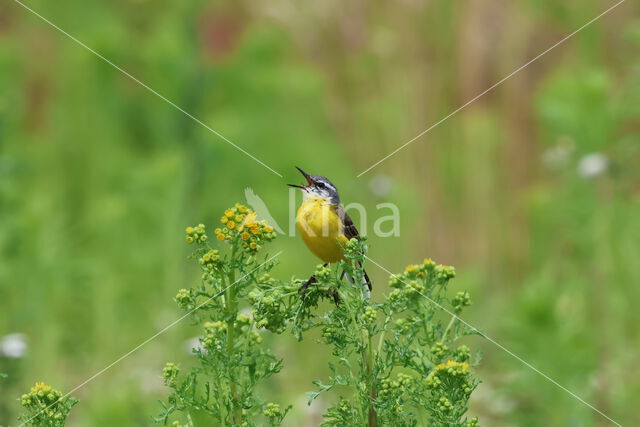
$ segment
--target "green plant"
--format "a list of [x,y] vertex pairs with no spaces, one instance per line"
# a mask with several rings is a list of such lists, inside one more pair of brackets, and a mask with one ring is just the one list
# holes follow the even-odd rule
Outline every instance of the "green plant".
[[[186,228],[186,241],[197,246],[192,257],[197,260],[202,271],[201,283],[193,288],[180,290],[175,297],[177,304],[187,312],[195,323],[202,325],[203,333],[199,339],[200,347],[193,350],[198,360],[198,366],[183,374],[175,363],[168,363],[163,370],[164,382],[172,391],[157,421],[167,424],[175,412],[182,412],[188,425],[194,425],[194,415],[207,417],[209,424],[253,426],[261,414],[269,425],[279,425],[290,408],[281,409],[278,404],[261,402],[255,395],[256,386],[263,380],[280,371],[283,362],[261,345],[262,338],[255,329],[257,320],[239,311],[241,305],[261,277],[273,268],[276,263],[272,258],[259,261],[257,254],[262,245],[276,237],[272,227],[264,221],[258,221],[254,212],[242,205],[237,204],[225,212],[220,221],[222,227],[215,229],[216,241],[228,244],[229,251],[224,254],[210,246],[204,225]],[[177,419],[172,425],[181,425]]]
[[64,426],[67,418],[71,409],[79,401],[72,396],[64,396],[60,391],[56,390],[42,382],[37,382],[28,393],[21,396],[21,405],[27,410],[26,414],[17,418],[25,424],[29,425],[49,427],[57,427]]
[[[408,266],[402,274],[391,276],[389,284],[393,290],[379,303],[373,303],[366,297],[362,287],[365,256],[362,244],[353,238],[345,247],[346,259],[334,269],[319,265],[314,273],[317,283],[308,288],[304,300],[295,291],[303,281],[295,280],[287,285],[272,279],[260,283],[250,297],[256,309],[255,315],[260,325],[280,333],[291,320],[293,332],[299,340],[308,329],[317,328],[322,332],[321,342],[332,347],[334,359],[328,364],[332,374],[327,382],[316,381],[317,390],[309,393],[309,404],[321,394],[335,389],[339,396],[338,402],[326,411],[324,425],[395,425],[399,426],[426,425],[468,426],[477,425],[477,418],[465,418],[469,397],[478,384],[469,369],[480,360],[470,361],[470,349],[464,345],[456,345],[459,338],[472,333],[456,316],[446,319],[443,307],[448,305],[451,313],[458,314],[471,303],[468,292],[460,292],[450,299],[446,296],[447,284],[455,274],[454,269],[426,260],[421,264]],[[325,309],[317,313],[320,299],[332,296],[336,291],[339,297],[339,303],[324,305]],[[343,269],[352,280],[341,280]]]
[[[258,261],[256,255],[263,243],[276,237],[269,225],[256,220],[255,214],[241,205],[236,205],[220,219],[224,227],[215,230],[216,240],[230,244],[230,253],[223,255],[216,249],[211,248],[203,225],[187,228],[187,242],[198,245],[194,254],[202,270],[202,279],[199,287],[179,290],[175,300],[203,329],[200,349],[194,349],[200,364],[183,375],[177,365],[168,362],[163,371],[164,382],[173,390],[158,421],[168,423],[174,411],[183,412],[189,426],[194,424],[193,413],[205,413],[220,425],[253,425],[262,415],[269,425],[279,425],[290,408],[281,409],[278,404],[261,402],[254,394],[258,382],[278,372],[283,364],[261,345],[261,338],[255,329],[263,329],[280,334],[289,328],[299,341],[311,329],[320,329],[322,343],[331,346],[334,359],[328,363],[332,373],[328,381],[314,381],[318,389],[309,393],[309,404],[324,392],[337,391],[337,402],[326,411],[324,425],[387,425],[410,426],[419,424],[457,426],[477,426],[477,418],[466,418],[468,399],[479,382],[470,371],[480,358],[471,361],[471,350],[465,345],[460,345],[459,339],[474,332],[459,321],[458,314],[471,303],[468,292],[459,292],[452,298],[447,297],[447,284],[455,274],[454,268],[438,265],[429,259],[418,265],[409,265],[402,274],[391,276],[389,284],[392,289],[380,303],[371,302],[363,288],[365,255],[364,242],[353,239],[345,245],[345,259],[333,268],[319,265],[314,273],[315,281],[303,294],[299,291],[304,281],[297,278],[287,283],[268,274],[275,264],[272,260]],[[252,310],[248,315],[237,310],[241,303],[248,303]],[[320,304],[322,299],[328,299],[330,303]]]

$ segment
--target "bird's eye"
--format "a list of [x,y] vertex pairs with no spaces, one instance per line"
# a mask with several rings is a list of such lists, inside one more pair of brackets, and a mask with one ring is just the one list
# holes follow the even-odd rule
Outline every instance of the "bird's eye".
[[316,185],[320,188],[324,188],[325,186],[325,184],[324,183],[319,181]]

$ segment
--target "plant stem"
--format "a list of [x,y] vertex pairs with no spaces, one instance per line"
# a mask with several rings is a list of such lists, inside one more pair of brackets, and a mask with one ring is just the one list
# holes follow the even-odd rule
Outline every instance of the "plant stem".
[[384,338],[387,326],[391,319],[391,317],[390,316],[386,316],[379,339],[376,354],[380,354],[382,350],[382,347],[384,342]]
[[449,330],[457,319],[457,317],[453,315],[445,330],[443,334],[441,339],[441,343],[444,343],[445,340]]
[[366,363],[367,372],[367,376],[370,380],[369,385],[371,402],[369,406],[368,417],[370,427],[377,427],[377,414],[375,410],[374,404],[377,398],[377,392],[375,383],[375,379],[373,373],[374,355],[372,347],[372,339],[371,334],[367,331],[368,340],[367,341],[367,347],[368,359]]
[[[232,268],[228,275],[228,287],[225,306],[227,318],[227,357],[230,362],[233,357],[235,342],[235,320],[237,316],[237,299],[235,283],[235,270]],[[233,425],[239,425],[241,421],[241,415],[239,397],[237,393],[236,379],[232,373],[230,376],[230,385],[229,383],[231,397],[232,411],[231,416]],[[235,259],[235,246],[232,251],[231,260]]]
[[[372,367],[371,338],[368,331],[364,325],[358,322],[357,316],[355,315],[356,311],[361,310],[365,307],[361,305],[358,307],[352,305],[348,307],[348,311],[351,315],[352,323],[357,329],[357,334],[359,335],[360,345],[360,354],[364,367],[364,376],[366,380],[367,389],[369,390],[369,397],[373,398],[375,397],[374,382],[372,374]],[[371,400],[367,408],[368,420],[368,426],[377,426],[377,415],[373,406],[373,400]],[[362,380],[362,371],[359,376]],[[363,335],[363,329],[366,336]]]

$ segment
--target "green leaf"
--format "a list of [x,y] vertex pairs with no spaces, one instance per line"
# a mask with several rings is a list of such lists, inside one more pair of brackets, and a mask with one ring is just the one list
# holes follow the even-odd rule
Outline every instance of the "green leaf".
[[320,394],[329,390],[334,387],[331,385],[322,384],[322,382],[318,380],[319,381],[314,381],[313,384],[317,386],[319,390],[308,392],[306,393],[308,397],[308,399],[307,404],[310,405]]

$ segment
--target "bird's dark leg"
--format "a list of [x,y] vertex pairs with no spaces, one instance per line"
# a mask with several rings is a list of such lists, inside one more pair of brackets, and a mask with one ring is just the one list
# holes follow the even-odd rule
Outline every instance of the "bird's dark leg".
[[[363,277],[367,286],[370,292],[371,290],[372,292],[372,286],[371,281],[366,271],[364,269],[363,272]],[[341,274],[340,278],[341,282],[344,278],[346,274],[346,270],[343,270]],[[348,278],[351,282],[350,276],[348,276]],[[359,266],[361,267],[360,263]]]
[[317,282],[317,281],[314,275],[311,275],[309,279],[301,285],[298,289],[298,291],[301,295],[301,299],[304,299],[306,295],[307,290],[310,285]]
[[[301,295],[301,298],[304,299],[306,295],[306,292],[309,286],[315,283],[317,283],[317,280],[314,275],[311,275],[309,279],[299,287],[298,291]],[[325,267],[329,264],[324,264],[324,268]]]
[[372,292],[372,284],[370,279],[367,273],[363,269],[363,271],[365,282],[370,292],[371,290]]
[[327,290],[328,294],[328,295],[332,297],[336,306],[338,306],[340,302],[340,299],[337,287],[333,287]]
[[[336,306],[338,306],[340,302],[340,299],[338,290],[337,286],[336,286],[329,288],[327,291],[327,296],[333,298],[333,300]],[[345,269],[342,272],[339,280],[342,281],[346,273]]]
[[[301,294],[301,298],[304,299],[306,295],[307,290],[312,284],[317,283],[317,278],[313,275],[311,275],[310,278],[299,287],[298,292]],[[332,297],[336,305],[338,305],[340,301],[339,295],[338,291],[336,287],[332,287],[327,290],[327,297]],[[328,267],[328,263],[324,263],[324,267]],[[344,275],[344,271],[341,277],[341,281]]]

